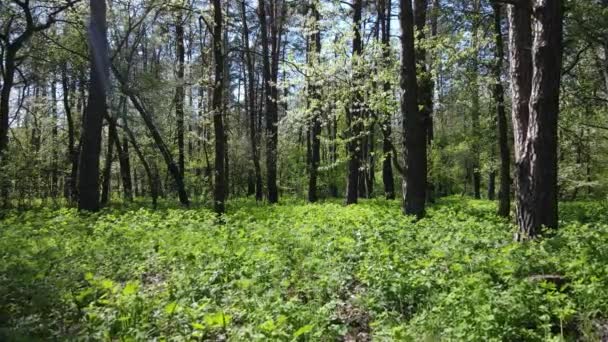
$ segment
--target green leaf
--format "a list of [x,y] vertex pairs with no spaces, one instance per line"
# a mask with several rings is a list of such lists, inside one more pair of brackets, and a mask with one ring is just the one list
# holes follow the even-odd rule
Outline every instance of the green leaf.
[[178,303],[174,302],[171,302],[165,306],[164,310],[166,314],[171,315],[176,311],[178,307]]
[[293,334],[294,338],[296,338],[302,335],[310,333],[313,330],[314,326],[310,324],[308,325],[303,326],[300,328]]
[[230,323],[231,319],[231,316],[227,315],[226,315],[222,312],[216,312],[218,313],[209,314],[204,317],[204,323],[211,328],[217,328],[226,326]]
[[122,292],[123,295],[128,296],[137,293],[139,286],[140,285],[136,282],[128,282],[125,286]]

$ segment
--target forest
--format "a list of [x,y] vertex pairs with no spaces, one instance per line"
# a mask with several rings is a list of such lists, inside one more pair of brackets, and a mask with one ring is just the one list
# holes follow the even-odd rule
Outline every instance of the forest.
[[0,341],[608,341],[608,0],[0,0]]

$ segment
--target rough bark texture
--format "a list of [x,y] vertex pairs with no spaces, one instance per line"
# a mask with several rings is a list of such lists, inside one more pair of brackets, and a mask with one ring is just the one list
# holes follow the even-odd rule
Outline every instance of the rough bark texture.
[[532,44],[530,12],[528,8],[523,8],[512,6],[508,6],[509,34],[510,69],[512,104],[512,116],[514,135],[514,149],[516,161],[519,161],[526,138],[529,116],[529,102],[531,89],[532,73],[532,54],[531,56]]
[[495,62],[493,71],[495,85],[494,83],[493,93],[496,109],[498,132],[498,139],[500,154],[500,181],[499,194],[498,215],[504,217],[509,217],[510,211],[510,186],[511,182],[510,169],[511,160],[509,146],[507,119],[504,100],[504,90],[501,78],[502,74],[504,54],[502,28],[501,6],[497,4],[493,4],[494,16],[495,54]]
[[[562,47],[562,6],[561,1],[536,0],[531,4],[534,32],[530,59],[532,66],[532,73],[527,117],[519,112],[514,111],[514,119],[517,123],[515,135],[516,143],[517,216],[519,231],[516,237],[520,241],[539,235],[541,227],[557,228],[558,223],[557,184],[557,125],[558,121]],[[529,22],[530,8],[511,8],[510,12],[512,49],[512,82],[516,85],[522,75],[528,75],[530,69],[524,70],[525,66],[530,64],[526,61],[522,61],[522,51],[525,46],[517,38],[525,39],[531,36]],[[514,108],[525,105],[520,102],[522,96],[521,88],[514,88]]]
[[[361,148],[360,144],[361,126],[360,117],[362,109],[361,104],[362,100],[358,90],[356,90],[352,102],[347,109],[347,113],[346,117],[349,132],[347,145],[348,157],[347,180],[346,199],[346,205],[358,203],[359,172],[361,161]],[[357,57],[361,54],[362,50],[361,26],[362,8],[362,0],[353,0],[353,28],[354,32],[353,45],[353,64]],[[354,76],[356,82],[358,77],[356,69]]]
[[406,215],[414,215],[419,218],[424,216],[425,208],[427,180],[426,131],[427,127],[425,118],[421,116],[418,107],[418,88],[416,74],[416,59],[414,47],[414,22],[411,0],[401,0],[400,24],[402,29],[401,46],[401,57],[400,86],[402,94],[401,99],[401,110],[403,118],[404,148],[406,159],[407,170],[405,170],[406,181],[403,210]]
[[215,72],[212,104],[213,114],[213,120],[215,136],[215,171],[214,194],[214,206],[216,213],[221,214],[225,212],[226,183],[225,166],[225,137],[223,117],[224,62],[224,58],[222,46],[222,19],[223,21],[222,9],[220,0],[213,0],[214,17],[213,40],[214,62]]
[[91,16],[89,30],[89,46],[91,58],[89,92],[86,111],[83,123],[81,142],[82,147],[79,164],[79,180],[78,184],[79,202],[79,210],[97,211],[100,209],[99,192],[99,160],[101,145],[102,120],[106,111],[106,94],[108,82],[109,64],[106,19],[106,5],[104,0],[90,0]]

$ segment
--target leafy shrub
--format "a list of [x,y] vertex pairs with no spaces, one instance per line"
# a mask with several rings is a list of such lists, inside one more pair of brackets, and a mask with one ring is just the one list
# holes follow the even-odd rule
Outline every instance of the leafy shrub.
[[233,200],[222,225],[207,209],[109,209],[98,214],[81,214],[71,209],[4,212],[0,226],[0,340],[71,339],[86,337],[95,340],[285,340],[385,339],[390,340],[521,340],[600,339],[608,314],[608,223],[606,202],[562,204],[562,229],[541,240],[520,244],[512,241],[514,226],[494,216],[495,204],[456,197],[444,199],[429,211],[428,217],[416,223],[400,215],[397,201],[370,200],[349,208],[333,202],[311,205],[292,200],[276,206],[260,206],[249,200]]

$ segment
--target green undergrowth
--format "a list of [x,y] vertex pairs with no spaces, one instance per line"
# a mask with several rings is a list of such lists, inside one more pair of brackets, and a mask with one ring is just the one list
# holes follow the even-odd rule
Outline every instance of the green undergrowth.
[[608,335],[608,204],[599,202],[561,204],[562,229],[537,241],[520,244],[513,242],[514,226],[494,216],[495,203],[453,197],[442,200],[430,209],[427,218],[416,223],[401,215],[397,201],[371,200],[346,208],[336,201],[312,205],[292,199],[278,206],[259,205],[249,200],[233,200],[222,225],[208,209],[161,208],[156,210],[115,208],[96,214],[80,214],[72,209],[40,209],[18,212],[4,212],[0,225],[0,340],[17,341],[48,340],[165,341],[220,340],[242,341],[255,340],[381,340],[431,340],[494,341],[598,340]]

